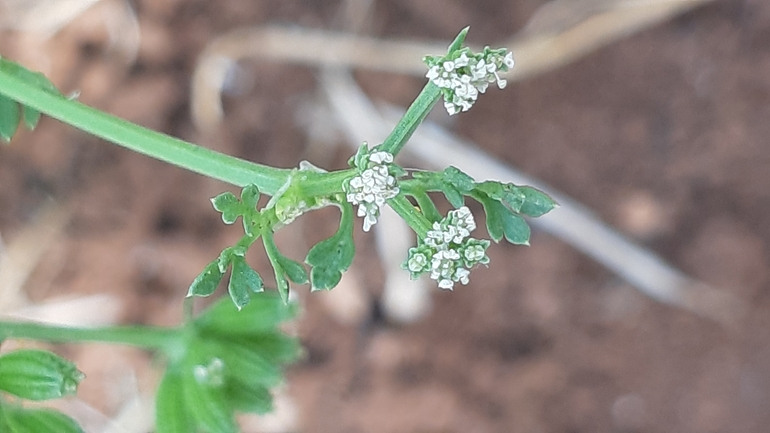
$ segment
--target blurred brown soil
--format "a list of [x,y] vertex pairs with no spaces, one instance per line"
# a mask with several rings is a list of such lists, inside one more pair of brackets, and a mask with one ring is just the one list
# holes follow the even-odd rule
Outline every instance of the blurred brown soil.
[[[616,43],[562,69],[486,94],[472,111],[452,120],[451,128],[493,154],[578,199],[609,223],[694,277],[729,291],[752,304],[751,312],[739,331],[728,331],[711,322],[649,300],[596,263],[552,237],[535,231],[531,247],[493,246],[491,268],[475,271],[470,285],[451,293],[435,290],[433,313],[417,324],[399,327],[385,322],[374,300],[369,315],[358,324],[338,324],[318,296],[298,287],[306,310],[298,326],[308,356],[290,370],[287,393],[298,403],[301,432],[431,433],[766,432],[770,423],[770,188],[770,3],[760,0],[722,0]],[[35,133],[22,133],[11,145],[0,148],[0,233],[8,241],[50,197],[70,205],[73,215],[62,242],[49,251],[27,287],[34,302],[64,295],[110,293],[124,305],[122,323],[177,324],[187,285],[209,260],[239,237],[239,228],[223,226],[207,199],[229,187],[96,140],[46,118]],[[141,124],[251,160],[284,167],[296,166],[312,140],[297,123],[298,111],[316,92],[315,70],[285,63],[245,62],[241,69],[252,85],[225,96],[226,121],[216,137],[201,138],[190,122],[188,89],[196,58],[208,41],[232,28],[269,23],[334,29],[340,1],[142,0],[134,2],[143,38],[136,61],[128,65],[109,45],[106,30],[83,17],[34,53],[22,51],[22,37],[6,31],[0,38],[4,56],[38,62],[65,92],[81,89],[81,100]],[[521,27],[541,2],[399,0],[375,3],[374,22],[364,31],[372,36],[451,39],[458,29],[471,24],[470,41],[481,44],[502,39]],[[74,346],[66,349],[88,375],[80,397],[110,416],[122,402],[108,382],[118,353],[138,372],[142,389],[149,392],[157,376],[149,373],[146,354],[94,346]],[[372,98],[406,106],[420,89],[423,80],[358,70],[356,77]],[[333,213],[285,230],[279,239],[292,256],[301,258],[309,245],[334,229]],[[372,238],[357,231],[360,252],[354,267],[372,300],[383,290]],[[338,151],[324,163],[330,169],[344,166],[346,152]],[[252,259],[258,269],[267,270],[264,258],[256,253]]]

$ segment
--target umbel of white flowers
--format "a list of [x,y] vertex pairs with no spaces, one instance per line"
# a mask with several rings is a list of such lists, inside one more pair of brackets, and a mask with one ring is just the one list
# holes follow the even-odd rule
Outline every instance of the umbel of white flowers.
[[398,195],[399,191],[395,177],[390,174],[389,166],[393,161],[393,155],[383,151],[378,151],[370,154],[364,167],[358,167],[361,171],[359,175],[351,178],[346,190],[346,200],[354,205],[358,205],[357,215],[364,218],[363,229],[366,233],[375,224],[380,213],[380,209],[386,201]]
[[447,56],[427,56],[423,59],[429,67],[426,77],[434,84],[441,88],[444,98],[444,105],[450,115],[469,110],[478,98],[479,93],[484,93],[490,83],[496,82],[499,88],[503,89],[508,82],[500,77],[498,73],[507,71],[514,66],[513,54],[504,48],[493,50],[486,46],[481,53],[473,53],[466,47]]
[[430,278],[437,281],[439,288],[451,290],[458,281],[464,285],[468,283],[470,270],[474,266],[478,264],[489,264],[489,259],[485,251],[491,243],[487,240],[482,240],[470,238],[470,234],[476,227],[473,215],[467,207],[463,207],[449,212],[446,217],[439,222],[435,222],[420,246],[409,249],[407,261],[401,266],[409,271],[412,279],[429,272]]

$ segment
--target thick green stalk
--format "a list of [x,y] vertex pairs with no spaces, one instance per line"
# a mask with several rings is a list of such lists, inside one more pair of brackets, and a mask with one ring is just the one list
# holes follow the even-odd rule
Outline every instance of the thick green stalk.
[[439,99],[441,95],[440,89],[431,82],[428,82],[392,131],[385,140],[378,148],[395,156],[405,145],[418,126],[422,123],[435,104]]
[[283,185],[290,170],[274,168],[254,163],[227,155],[142,127],[40,88],[25,81],[0,68],[0,93],[10,98],[52,117],[106,140],[135,151],[206,176],[239,186],[255,183],[264,193],[271,194]]
[[179,328],[165,328],[142,326],[109,327],[101,328],[77,328],[25,322],[0,322],[0,340],[7,338],[31,339],[56,343],[81,342],[99,342],[124,344],[149,349],[168,349],[177,345],[177,342],[181,341],[183,330]]

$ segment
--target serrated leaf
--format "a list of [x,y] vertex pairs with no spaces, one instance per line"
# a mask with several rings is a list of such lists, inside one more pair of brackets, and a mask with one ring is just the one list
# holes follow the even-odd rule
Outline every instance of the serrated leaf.
[[258,188],[255,184],[250,184],[242,189],[241,196],[241,201],[244,207],[250,209],[255,210],[260,194]]
[[520,213],[533,217],[539,217],[549,212],[559,205],[554,200],[543,192],[528,186],[517,187],[517,190],[524,195],[525,199],[520,209]]
[[267,388],[260,386],[255,386],[239,381],[237,382],[231,382],[226,385],[225,394],[230,402],[230,404],[235,410],[247,413],[252,413],[260,415],[269,413],[273,411],[273,399],[271,393]]
[[521,245],[529,245],[530,229],[524,218],[516,214],[512,213],[506,209],[503,213],[503,228],[506,240],[512,244]]
[[342,273],[348,269],[352,263],[355,253],[355,245],[353,239],[353,208],[348,204],[342,204],[341,210],[340,226],[337,232],[331,237],[318,243],[309,251],[305,261],[311,267],[311,290],[329,290],[335,287],[341,279]]
[[243,212],[243,206],[239,199],[231,192],[224,192],[211,199],[212,204],[215,210],[219,211],[222,215],[222,219],[225,224],[233,224]]
[[254,386],[272,387],[282,382],[282,372],[280,366],[274,363],[263,353],[259,349],[238,344],[227,344],[227,342],[217,342],[216,349],[216,355],[224,361],[226,381],[239,381]]
[[18,128],[20,117],[19,104],[3,95],[0,95],[0,138],[7,142],[14,136]]
[[188,433],[195,430],[195,426],[190,415],[187,410],[185,404],[184,389],[181,375],[177,368],[168,368],[162,378],[156,392],[155,405],[155,411],[156,433]]
[[182,372],[182,381],[184,392],[184,400],[187,411],[200,429],[209,433],[236,433],[238,430],[232,410],[228,407],[228,403],[223,391],[223,387],[218,387],[199,382],[193,373],[194,365],[186,365],[187,369]]
[[214,334],[244,336],[264,333],[274,328],[280,323],[295,317],[297,310],[296,304],[286,304],[274,293],[266,292],[252,298],[250,302],[239,311],[232,302],[226,299],[221,299],[202,313],[195,321],[195,326],[199,328],[202,332]]
[[460,193],[467,194],[473,190],[475,186],[475,182],[473,178],[460,170],[453,166],[449,166],[441,173],[444,181],[455,187]]
[[188,291],[187,297],[195,296],[204,297],[210,296],[217,288],[224,274],[220,269],[219,264],[219,259],[217,259],[207,265],[204,269],[195,279],[191,284]]
[[82,433],[83,431],[79,425],[71,418],[59,412],[52,409],[42,408],[30,409],[8,405],[3,407],[3,413],[10,433],[38,433],[45,432],[68,433]]
[[0,356],[0,390],[4,391],[25,399],[38,401],[58,398],[76,393],[78,385],[84,376],[71,362],[49,351],[32,349],[24,349],[10,352]]
[[[243,346],[248,347],[259,352],[263,356],[271,362],[277,364],[281,364],[291,362],[297,360],[302,352],[302,348],[297,339],[278,332],[267,332],[259,334],[256,333],[248,335],[238,336],[231,340]],[[233,335],[228,335],[229,339]]]
[[249,302],[252,293],[256,293],[264,291],[263,282],[259,274],[248,265],[243,257],[234,255],[231,262],[232,266],[231,274],[228,286],[228,292],[235,305],[239,310]]

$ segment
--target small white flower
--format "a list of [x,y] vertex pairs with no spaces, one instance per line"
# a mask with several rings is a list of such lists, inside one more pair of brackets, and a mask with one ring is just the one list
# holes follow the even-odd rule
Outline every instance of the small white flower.
[[393,155],[387,152],[383,151],[373,152],[369,157],[370,161],[376,164],[383,164],[387,163],[388,164],[393,162]]
[[464,285],[467,285],[469,281],[469,276],[470,272],[467,269],[463,268],[457,268],[453,279],[456,282],[460,282]]
[[346,200],[354,205],[358,205],[357,215],[364,218],[363,229],[368,232],[377,221],[381,208],[386,201],[398,195],[399,191],[395,177],[390,175],[387,164],[393,163],[393,155],[383,150],[369,154],[367,167],[357,167],[364,170],[349,181],[346,193]]
[[408,269],[410,272],[417,273],[424,271],[428,265],[428,259],[426,255],[421,253],[415,253],[408,261]]
[[413,278],[424,272],[430,272],[430,278],[437,281],[439,288],[452,290],[456,282],[468,285],[470,268],[478,264],[486,264],[490,261],[486,254],[486,250],[489,245],[489,241],[470,238],[470,234],[477,227],[470,209],[464,206],[457,209],[450,211],[442,221],[433,223],[432,228],[427,233],[420,247],[410,249],[407,262],[402,266],[410,271]]
[[466,261],[471,262],[480,262],[484,258],[485,254],[485,249],[480,245],[472,245],[465,249],[464,253],[464,257]]
[[504,65],[509,69],[513,67],[515,62],[514,61],[512,54],[512,52],[508,52],[505,56],[503,62]]
[[425,58],[430,66],[426,76],[429,80],[442,89],[444,100],[444,105],[448,113],[452,115],[469,110],[478,98],[479,93],[483,93],[487,90],[489,83],[496,82],[498,87],[502,89],[506,87],[507,81],[499,76],[499,71],[506,71],[514,65],[512,53],[507,52],[503,49],[495,50],[486,49],[481,53],[473,54],[466,47],[456,59],[431,57]]

